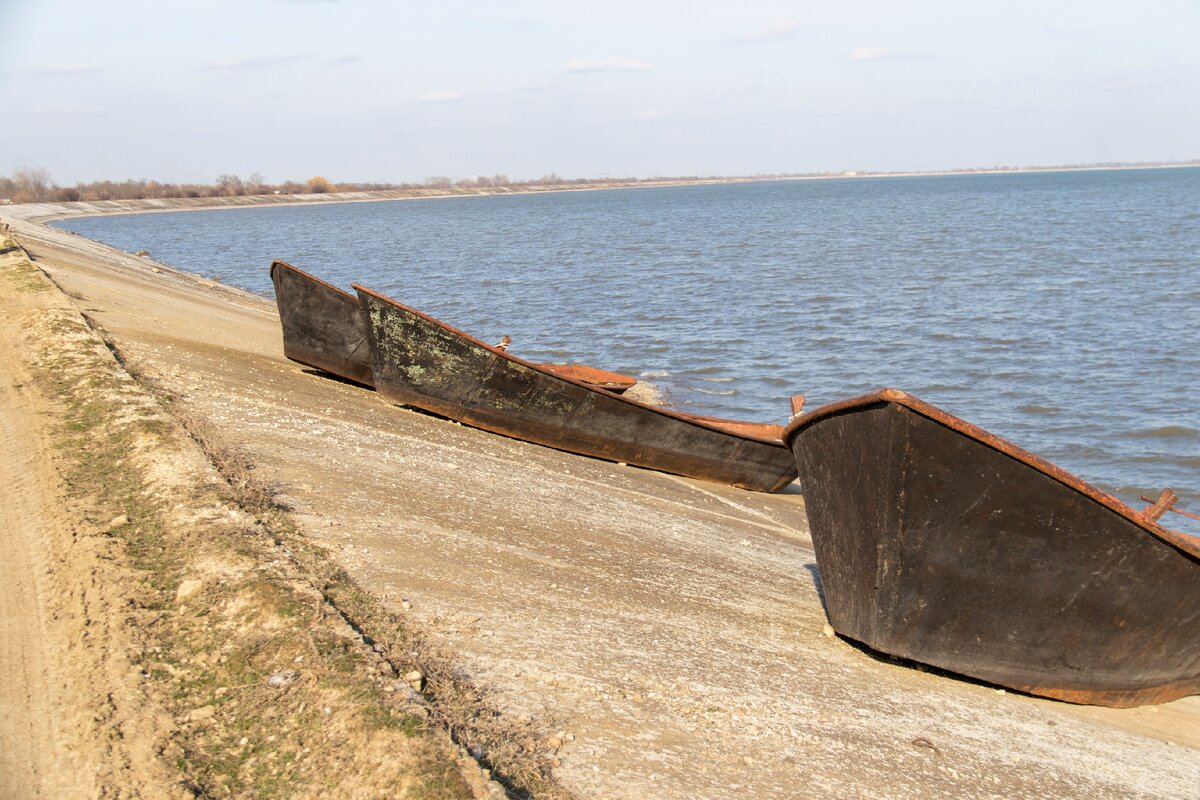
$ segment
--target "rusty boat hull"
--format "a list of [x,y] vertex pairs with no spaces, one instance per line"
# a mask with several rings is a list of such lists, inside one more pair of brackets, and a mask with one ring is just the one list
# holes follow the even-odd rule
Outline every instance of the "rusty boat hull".
[[[366,330],[357,297],[281,260],[276,260],[271,264],[270,273],[274,286],[283,335],[285,357],[289,359],[371,388],[374,384]],[[544,364],[546,369],[562,376],[586,383],[616,394],[623,393],[638,382],[633,377],[580,364]]]
[[1149,511],[1138,511],[1032,454],[898,390],[889,389],[823,407],[791,421],[784,435],[797,460],[830,624],[841,634],[882,652],[1025,692],[1071,702],[1119,707],[1157,703],[1200,692],[1200,539],[1160,526]]
[[500,434],[565,451],[759,491],[776,491],[794,480],[797,470],[790,452],[782,445],[782,426],[695,417],[641,403],[554,372],[551,368],[519,359],[387,297],[355,284],[368,336],[377,390],[400,403]]
[[368,387],[374,387],[367,334],[360,315],[358,298],[281,260],[275,260],[270,267],[282,329],[285,356],[291,360]]

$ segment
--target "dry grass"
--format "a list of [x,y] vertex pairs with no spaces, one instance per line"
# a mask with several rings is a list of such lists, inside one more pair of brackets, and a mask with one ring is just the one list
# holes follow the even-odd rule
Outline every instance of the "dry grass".
[[363,642],[387,664],[391,675],[404,676],[416,671],[422,676],[415,699],[425,718],[443,729],[501,783],[512,797],[571,798],[552,778],[552,768],[557,766],[556,743],[531,722],[521,722],[502,715],[489,705],[485,696],[457,667],[455,655],[420,630],[410,618],[387,611],[381,600],[363,589],[321,549],[309,542],[293,521],[287,508],[279,503],[277,488],[260,478],[249,455],[227,442],[216,427],[194,408],[162,387],[154,377],[125,357],[115,343],[89,320],[127,372],[161,401],[174,420],[196,442],[227,484],[228,499],[254,518],[262,533],[296,565],[330,610],[360,636]]
[[[155,748],[176,768],[180,787],[197,797],[264,798],[383,796],[459,800],[473,796],[458,756],[420,697],[397,690],[396,675],[363,637],[350,628],[288,549],[229,503],[237,497],[260,508],[270,507],[270,493],[250,478],[246,460],[209,442],[231,475],[243,475],[234,485],[202,477],[211,473],[161,403],[109,357],[93,326],[69,309],[52,309],[40,317],[28,338],[35,349],[34,382],[55,408],[54,439],[72,513],[103,532],[112,546],[111,556],[128,566],[138,578],[122,589],[130,604],[124,615],[130,642],[122,651],[137,663],[135,679],[175,721],[172,732]],[[283,673],[288,678],[273,685],[268,678]]]

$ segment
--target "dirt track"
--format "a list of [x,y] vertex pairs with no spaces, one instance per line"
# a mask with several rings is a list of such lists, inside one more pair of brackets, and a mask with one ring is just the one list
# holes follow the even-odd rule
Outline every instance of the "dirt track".
[[[330,550],[363,584],[441,635],[461,654],[461,663],[507,713],[532,716],[561,741],[558,777],[584,797],[1013,797],[1193,797],[1200,782],[1200,697],[1128,712],[1081,708],[1020,696],[887,662],[821,633],[824,619],[800,495],[756,495],[559,453],[392,407],[374,394],[307,372],[282,359],[273,305],[249,295],[173,272],[60,231],[19,224],[17,230],[40,264],[126,352],[254,457],[261,471],[280,485],[308,535]],[[26,620],[40,611],[28,605],[13,611]],[[6,386],[5,409],[21,405]]]
[[[126,649],[132,642],[126,627],[125,595],[134,578],[108,555],[112,542],[96,534],[104,522],[81,514],[57,470],[48,425],[54,406],[35,385],[21,355],[23,341],[36,334],[49,311],[66,300],[47,286],[13,282],[7,271],[0,279],[5,301],[0,307],[0,505],[0,564],[5,578],[0,596],[0,798],[55,798],[107,796],[130,798],[176,797],[168,766],[154,752],[169,722],[145,702]],[[2,254],[0,266],[19,255]]]

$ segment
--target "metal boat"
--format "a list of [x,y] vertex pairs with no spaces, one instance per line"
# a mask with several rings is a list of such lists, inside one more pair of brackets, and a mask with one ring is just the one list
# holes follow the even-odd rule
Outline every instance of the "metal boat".
[[884,390],[824,406],[790,421],[784,436],[798,463],[828,617],[834,630],[875,650],[1028,693],[1076,703],[1123,707],[1163,702],[1200,691],[1200,539],[1162,526],[1158,520],[1174,504],[1171,492],[1139,511],[1037,456],[897,389]]
[[[358,306],[357,297],[281,260],[276,260],[271,265],[270,274],[274,285],[283,334],[285,356],[294,361],[369,387],[374,386],[366,332]],[[543,364],[548,371],[616,393],[622,393],[637,383],[634,377],[579,364]],[[506,335],[502,344],[506,347],[510,340]]]
[[794,480],[797,467],[781,440],[782,426],[695,416],[653,406],[600,389],[543,365],[525,361],[367,288],[354,283],[370,345],[371,365],[377,390],[400,403],[490,431],[561,450],[760,491],[776,491]]
[[281,260],[276,260],[271,264],[270,275],[274,286],[282,329],[285,356],[291,360],[366,386],[374,386],[366,335],[356,297]]

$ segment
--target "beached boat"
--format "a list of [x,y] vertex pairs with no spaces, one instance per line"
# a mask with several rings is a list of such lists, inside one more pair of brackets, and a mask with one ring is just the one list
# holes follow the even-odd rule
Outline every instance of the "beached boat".
[[1136,510],[1039,457],[896,389],[885,390],[825,406],[792,420],[784,434],[797,459],[828,617],[835,630],[876,650],[1021,691],[1071,702],[1121,707],[1163,702],[1200,691],[1200,539],[1161,526],[1157,520],[1171,503],[1169,493],[1146,509]]
[[288,359],[367,386],[374,386],[366,333],[356,297],[281,260],[276,260],[271,264],[270,275],[274,286],[282,329],[285,355]]
[[[281,260],[276,260],[271,264],[270,275],[274,285],[283,334],[285,356],[291,360],[366,386],[374,386],[367,336],[357,297]],[[637,382],[633,377],[578,364],[543,364],[544,368],[557,374],[615,393],[624,392]]]
[[401,403],[494,432],[558,449],[760,491],[777,491],[796,477],[795,463],[781,440],[782,426],[700,417],[652,406],[595,388],[542,365],[525,361],[355,283],[369,337],[373,371],[377,390]]

